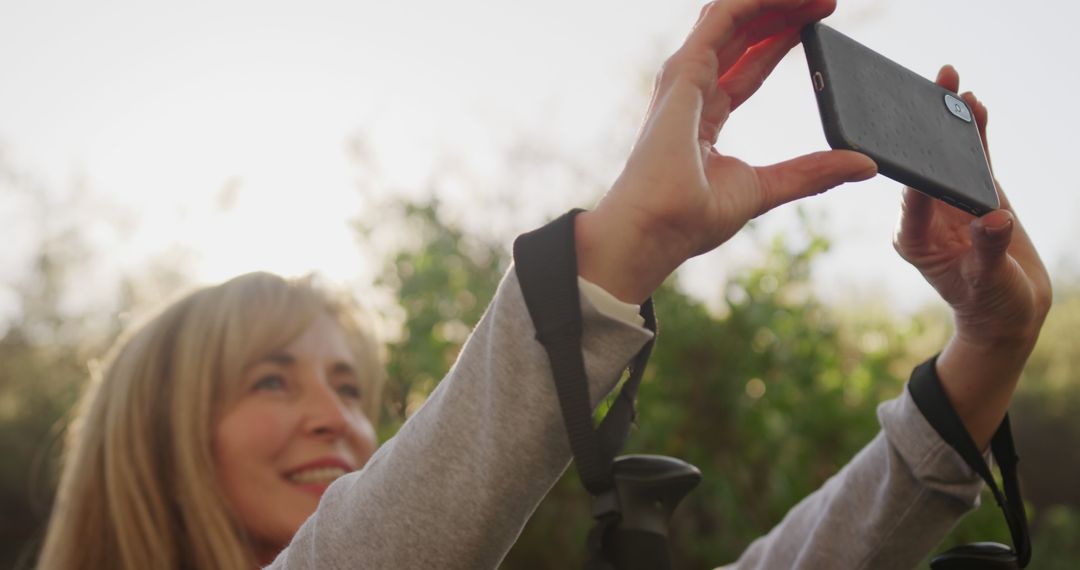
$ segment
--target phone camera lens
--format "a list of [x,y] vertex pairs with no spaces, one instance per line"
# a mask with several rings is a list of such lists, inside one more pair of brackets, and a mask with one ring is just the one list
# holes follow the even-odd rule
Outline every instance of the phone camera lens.
[[972,122],[972,117],[971,112],[965,103],[955,96],[951,94],[945,94],[945,103],[948,110],[955,116],[966,122]]

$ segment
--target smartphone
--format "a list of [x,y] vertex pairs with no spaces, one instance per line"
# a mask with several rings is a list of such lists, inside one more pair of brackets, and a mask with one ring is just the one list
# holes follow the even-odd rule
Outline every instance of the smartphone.
[[997,193],[972,111],[958,95],[911,71],[820,22],[803,27],[801,37],[827,141],[832,148],[853,150],[866,154],[875,161],[881,174],[978,217],[999,207]]

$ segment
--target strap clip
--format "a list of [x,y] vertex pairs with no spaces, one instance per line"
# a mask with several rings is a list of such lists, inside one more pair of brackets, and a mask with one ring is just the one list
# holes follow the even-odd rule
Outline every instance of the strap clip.
[[598,520],[611,515],[619,516],[621,513],[621,507],[617,487],[613,487],[597,495],[593,496],[592,505],[592,514],[593,518]]

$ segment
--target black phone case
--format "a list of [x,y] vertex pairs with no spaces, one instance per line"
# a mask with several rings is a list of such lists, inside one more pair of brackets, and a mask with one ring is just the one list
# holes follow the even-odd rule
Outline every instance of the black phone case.
[[877,164],[881,174],[975,215],[981,215],[999,207],[997,194],[972,111],[964,106],[971,118],[970,123],[954,115],[947,106],[946,95],[958,96],[818,21],[803,28],[801,35],[827,140],[832,148],[854,150],[870,156]]

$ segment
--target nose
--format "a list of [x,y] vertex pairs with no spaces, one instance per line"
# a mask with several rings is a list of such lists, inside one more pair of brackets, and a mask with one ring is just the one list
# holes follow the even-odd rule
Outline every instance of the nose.
[[333,387],[320,378],[319,381],[307,383],[308,388],[305,392],[303,400],[304,424],[304,432],[331,440],[345,435],[348,423],[348,411]]

